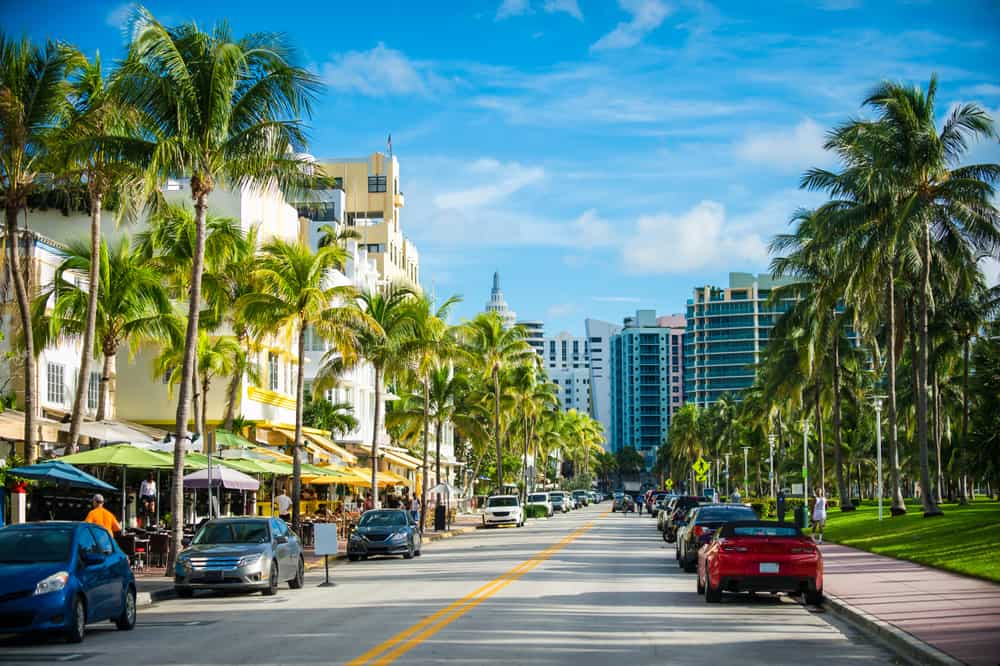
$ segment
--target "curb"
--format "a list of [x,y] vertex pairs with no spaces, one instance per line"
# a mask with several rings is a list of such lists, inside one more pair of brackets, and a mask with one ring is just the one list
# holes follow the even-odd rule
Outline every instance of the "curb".
[[854,606],[827,592],[825,596],[825,607],[829,608],[834,614],[846,620],[864,632],[888,644],[895,652],[917,663],[941,666],[964,666],[962,662],[905,631]]

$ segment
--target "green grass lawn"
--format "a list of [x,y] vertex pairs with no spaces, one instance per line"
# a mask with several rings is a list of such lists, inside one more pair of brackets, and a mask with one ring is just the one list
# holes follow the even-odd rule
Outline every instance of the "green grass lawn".
[[919,504],[907,504],[908,512],[904,517],[890,517],[888,502],[884,504],[883,522],[877,520],[877,506],[867,500],[856,512],[842,513],[836,509],[829,511],[825,535],[826,540],[872,552],[989,580],[1000,583],[1000,502],[980,500],[964,507],[956,504],[943,504],[944,517],[924,518]]

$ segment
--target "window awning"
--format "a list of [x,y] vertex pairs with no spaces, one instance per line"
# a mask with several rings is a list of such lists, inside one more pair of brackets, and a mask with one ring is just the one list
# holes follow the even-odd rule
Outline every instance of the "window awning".
[[303,432],[303,437],[337,457],[343,462],[347,464],[355,464],[358,457],[351,453],[331,440],[319,434],[307,432]]
[[412,457],[405,454],[401,454],[391,451],[386,451],[384,456],[387,461],[394,463],[408,469],[417,469],[420,465],[420,461],[415,461]]

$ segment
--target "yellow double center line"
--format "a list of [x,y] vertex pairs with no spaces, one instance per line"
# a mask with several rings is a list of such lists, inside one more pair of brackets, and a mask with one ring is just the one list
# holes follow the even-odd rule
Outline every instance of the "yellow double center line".
[[595,522],[589,522],[551,546],[541,551],[530,559],[520,564],[499,577],[427,617],[400,633],[349,662],[347,666],[360,666],[365,664],[382,665],[388,664],[429,638],[475,607],[527,573],[568,545],[594,526]]

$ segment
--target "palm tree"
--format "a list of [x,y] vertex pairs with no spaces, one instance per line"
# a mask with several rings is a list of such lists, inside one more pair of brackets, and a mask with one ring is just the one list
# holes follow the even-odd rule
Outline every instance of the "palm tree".
[[[343,267],[346,260],[346,251],[338,245],[327,246],[314,253],[304,244],[275,239],[265,245],[258,260],[255,278],[259,291],[243,296],[237,304],[247,322],[261,334],[276,334],[280,331],[294,331],[297,336],[297,359],[295,435],[293,446],[293,497],[299,497],[301,486],[301,469],[302,423],[304,400],[305,340],[307,328],[312,327],[330,342],[346,366],[354,363],[357,357],[358,345],[354,330],[347,320],[350,309],[346,306],[332,307],[333,303],[353,302],[355,288],[347,286],[328,286],[327,274],[330,270]],[[299,528],[299,506],[295,501],[292,513],[293,530]]]
[[358,426],[358,420],[354,417],[352,404],[348,402],[340,402],[332,403],[322,397],[311,396],[306,402],[303,412],[303,423],[310,427],[319,428],[330,432],[331,436],[335,438],[355,430]]
[[18,42],[0,31],[0,192],[5,214],[5,226],[9,268],[23,334],[24,394],[25,427],[24,448],[27,464],[35,462],[36,374],[35,343],[32,327],[31,299],[26,278],[34,272],[30,267],[22,267],[20,253],[21,245],[17,222],[18,213],[25,207],[28,197],[36,186],[36,175],[43,169],[54,130],[68,111],[69,86],[65,73],[73,58],[71,50],[53,42],[46,42],[43,48],[23,38]]
[[182,539],[184,439],[187,435],[189,388],[194,372],[200,309],[208,197],[218,184],[256,188],[285,187],[305,181],[304,163],[294,155],[305,143],[299,116],[309,113],[311,100],[320,85],[317,77],[291,63],[292,49],[276,34],[254,34],[237,40],[224,23],[206,34],[193,22],[174,27],[163,26],[142,6],[135,11],[129,52],[118,73],[115,85],[117,94],[150,121],[148,140],[152,154],[147,180],[157,183],[177,174],[188,174],[195,211],[195,233],[190,282],[185,349],[177,412],[172,503],[174,552],[180,552]]
[[[103,421],[109,410],[113,411],[117,353],[123,344],[128,343],[134,352],[144,342],[161,342],[179,337],[179,325],[158,271],[146,261],[141,253],[132,249],[128,237],[123,237],[110,249],[105,241],[100,243],[98,301],[95,331],[98,345],[104,357],[96,419]],[[33,302],[36,339],[44,346],[60,338],[80,335],[88,324],[89,293],[79,286],[78,278],[91,274],[92,255],[88,243],[70,243],[50,285]],[[53,302],[51,313],[46,312],[50,298]]]
[[607,450],[596,453],[595,459],[600,476],[604,480],[606,488],[610,487],[610,475],[617,470],[617,460],[614,454]]
[[[360,293],[351,303],[355,339],[358,353],[372,366],[374,377],[374,404],[371,461],[371,483],[373,504],[377,507],[379,502],[377,478],[379,451],[379,437],[382,420],[382,385],[388,375],[393,375],[405,369],[409,360],[401,354],[404,346],[412,337],[415,323],[411,301],[415,293],[408,287],[394,283],[383,290]],[[342,353],[333,348],[322,359],[315,383],[321,387],[338,375],[344,366]]]
[[482,313],[465,325],[466,345],[462,351],[482,373],[484,378],[489,378],[492,383],[494,402],[493,432],[497,462],[496,489],[502,492],[503,484],[503,470],[500,423],[501,381],[501,370],[525,363],[536,354],[524,340],[524,331],[522,327],[504,328],[502,319],[495,313]]
[[[210,336],[206,331],[200,330],[197,359],[200,406],[200,422],[196,424],[197,432],[205,433],[208,419],[207,409],[208,397],[212,381],[218,376],[229,376],[234,373],[245,353],[233,336]],[[178,344],[164,349],[154,363],[155,376],[162,377],[166,375],[171,386],[176,385],[181,379],[180,367],[183,356],[183,347]]]
[[668,436],[673,457],[674,469],[688,469],[702,453],[704,449],[699,422],[702,416],[699,409],[694,403],[686,403],[676,410],[671,418]]

